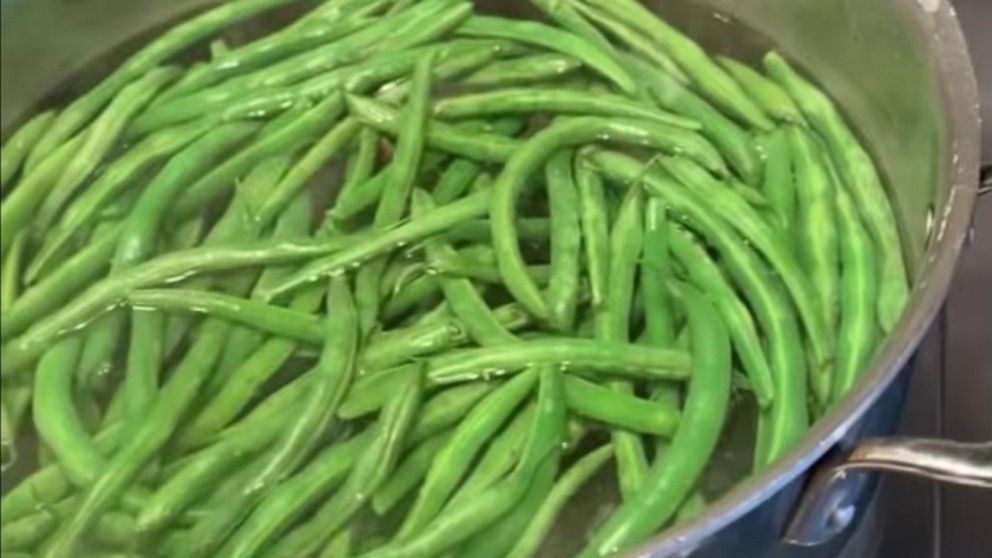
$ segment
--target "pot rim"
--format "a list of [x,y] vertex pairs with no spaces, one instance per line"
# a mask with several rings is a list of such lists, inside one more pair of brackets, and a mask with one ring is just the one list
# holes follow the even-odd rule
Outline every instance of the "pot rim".
[[924,2],[917,0],[903,0],[900,4],[923,30],[938,73],[940,92],[947,108],[946,119],[950,149],[944,162],[948,196],[935,225],[935,235],[927,251],[923,274],[913,289],[909,303],[900,320],[871,361],[868,371],[857,387],[826,416],[813,425],[805,440],[767,470],[737,485],[694,520],[667,530],[648,542],[624,554],[625,558],[687,555],[706,539],[771,498],[809,470],[850,431],[906,366],[942,306],[948,292],[965,239],[972,224],[979,183],[981,140],[981,119],[977,81],[962,29],[955,11],[949,2]]

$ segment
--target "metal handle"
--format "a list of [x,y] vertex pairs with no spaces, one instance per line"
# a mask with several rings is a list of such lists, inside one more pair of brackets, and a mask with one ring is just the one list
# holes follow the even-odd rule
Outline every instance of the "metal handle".
[[992,442],[970,444],[945,440],[913,438],[883,438],[865,440],[843,458],[815,474],[784,534],[784,541],[799,546],[815,546],[826,543],[845,530],[857,515],[858,498],[863,492],[872,472],[892,472],[909,474],[949,483],[992,489]]

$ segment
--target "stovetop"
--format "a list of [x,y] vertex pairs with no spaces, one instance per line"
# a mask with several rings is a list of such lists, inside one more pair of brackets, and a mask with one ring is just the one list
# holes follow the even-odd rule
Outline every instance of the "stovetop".
[[[966,441],[992,440],[992,240],[992,197],[991,193],[979,201],[973,238],[964,253],[945,308],[921,348],[901,429],[903,434],[919,436],[940,436]],[[885,533],[875,554],[867,551],[858,556],[884,558],[987,558],[992,555],[992,492],[938,485],[912,479],[891,477],[884,481],[873,522],[865,526],[866,530]],[[979,76],[983,109],[983,159],[986,165],[992,163],[992,33],[992,0],[951,0],[960,15]]]

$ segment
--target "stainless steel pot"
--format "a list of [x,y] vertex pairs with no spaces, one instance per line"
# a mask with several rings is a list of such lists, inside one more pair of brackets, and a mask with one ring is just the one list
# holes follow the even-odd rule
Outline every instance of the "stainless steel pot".
[[[992,486],[992,446],[916,440],[859,440],[868,433],[890,430],[899,402],[899,386],[915,348],[943,302],[972,217],[979,180],[979,111],[975,77],[954,11],[948,0],[652,0],[646,2],[712,49],[752,59],[771,43],[810,72],[838,101],[870,146],[890,187],[905,240],[905,248],[915,286],[910,306],[872,362],[860,386],[815,427],[806,441],[768,471],[737,486],[696,520],[665,533],[630,556],[824,556],[834,551],[847,526],[855,521],[870,482],[853,472],[868,468],[906,471],[954,482]],[[0,126],[7,131],[54,91],[77,88],[64,81],[114,51],[182,14],[215,2],[211,0],[3,0],[0,48],[2,91]],[[500,12],[531,13],[525,1],[479,3]]]

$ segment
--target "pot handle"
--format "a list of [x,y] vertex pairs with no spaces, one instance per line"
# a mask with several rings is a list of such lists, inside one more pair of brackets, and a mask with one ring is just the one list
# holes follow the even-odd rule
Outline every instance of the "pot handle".
[[845,530],[857,514],[857,500],[871,472],[891,472],[908,474],[948,483],[992,489],[992,442],[966,443],[937,439],[896,437],[864,440],[842,459],[823,468],[814,475],[784,534],[785,543],[801,546],[816,546],[826,543]]

